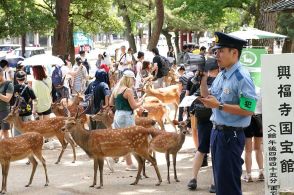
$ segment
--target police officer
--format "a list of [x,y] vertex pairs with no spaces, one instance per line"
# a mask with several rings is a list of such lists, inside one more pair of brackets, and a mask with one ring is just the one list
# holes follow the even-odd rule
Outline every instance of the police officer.
[[219,195],[241,195],[241,179],[243,159],[241,157],[244,148],[245,142],[244,128],[250,125],[251,114],[253,115],[255,108],[257,99],[254,85],[247,70],[240,65],[239,60],[243,46],[246,45],[246,41],[220,32],[215,32],[216,44],[214,48],[216,51],[216,58],[219,66],[223,69],[217,76],[209,91],[206,83],[207,75],[202,77],[201,88],[201,93],[202,97],[200,99],[206,107],[212,108],[213,113],[210,119],[213,123],[213,129],[211,135],[211,146],[213,170],[216,187],[216,193]]

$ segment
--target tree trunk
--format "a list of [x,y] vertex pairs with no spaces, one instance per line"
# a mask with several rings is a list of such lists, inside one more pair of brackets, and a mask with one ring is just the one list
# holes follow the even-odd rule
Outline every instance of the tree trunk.
[[168,47],[171,48],[169,47],[173,47],[172,44],[172,39],[171,41],[172,35],[168,33],[170,32],[166,29],[162,29],[161,33],[166,37]]
[[[148,43],[149,43],[151,39],[152,29],[152,24],[151,19],[148,23]],[[149,10],[149,13],[151,13],[152,9],[152,2],[153,1],[149,0],[149,8],[148,6]]]
[[282,49],[282,53],[293,53],[294,51],[294,40],[290,38],[290,40],[288,37],[287,40],[286,38]]
[[179,54],[180,53],[179,42],[179,31],[175,31],[175,41],[176,53]]
[[75,50],[74,45],[73,30],[74,26],[73,22],[69,22],[68,27],[68,38],[67,49],[67,53],[69,53],[71,57],[71,63],[74,64],[75,62]]
[[[277,24],[276,22],[277,20],[277,13],[273,12],[264,12],[264,9],[269,6],[270,6],[280,0],[259,0],[257,8],[258,12],[257,13],[255,27],[261,30],[272,32],[275,32]],[[253,41],[253,45],[258,46],[267,46],[273,49],[274,40],[272,39],[262,39],[260,40],[255,40]]]
[[136,44],[134,35],[132,31],[132,26],[131,21],[128,15],[128,11],[124,1],[120,0],[118,0],[118,5],[120,10],[122,14],[123,20],[125,24],[126,28],[126,36],[129,43],[130,48],[132,48],[135,54],[137,51]]
[[65,55],[67,51],[68,29],[69,16],[70,0],[65,0],[59,1],[61,0],[56,0],[56,13],[57,25],[54,31],[54,35],[53,46],[52,51],[53,55]]
[[148,44],[147,49],[150,50],[156,47],[159,39],[161,30],[163,25],[164,19],[164,11],[163,0],[155,0],[156,14],[156,22],[153,28],[151,38]]
[[22,54],[21,52],[22,57],[26,57],[25,54],[26,39],[26,34],[25,33],[21,35],[21,46]]

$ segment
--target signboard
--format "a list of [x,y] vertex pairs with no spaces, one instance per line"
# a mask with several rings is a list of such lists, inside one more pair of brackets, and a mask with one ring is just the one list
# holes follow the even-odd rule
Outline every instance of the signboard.
[[254,82],[255,85],[259,87],[261,87],[261,59],[260,59],[262,54],[266,54],[266,49],[262,48],[246,48],[242,50],[242,53],[240,58],[240,62],[243,66],[247,68],[250,73],[251,77]]
[[294,123],[294,63],[294,54],[280,54],[276,55],[270,54],[272,55],[262,55],[261,59],[262,67],[262,85],[261,89],[262,99],[263,129],[263,143],[264,149],[265,171],[266,178],[265,183],[265,194],[270,195],[278,194],[282,191],[294,191],[294,145],[293,146],[294,138],[294,133],[293,129]]

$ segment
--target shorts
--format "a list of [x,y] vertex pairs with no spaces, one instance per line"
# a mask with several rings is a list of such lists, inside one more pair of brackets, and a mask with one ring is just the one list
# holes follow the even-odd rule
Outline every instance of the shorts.
[[52,110],[51,112],[51,108],[50,107],[47,111],[41,112],[42,113],[37,112],[38,115],[47,115],[51,114]]
[[198,151],[205,154],[205,153],[209,153],[210,149],[210,139],[211,133],[213,126],[212,122],[210,121],[207,121],[203,122],[198,122],[197,126],[198,128],[198,138],[199,142]]
[[245,136],[246,138],[259,137],[263,137],[262,126],[258,123],[260,123],[256,117],[252,116],[251,119],[250,125],[244,129]]
[[0,111],[0,115],[1,129],[0,130],[9,130],[10,128],[10,124],[6,122],[3,121],[3,119],[4,119],[8,116],[9,112],[10,111]]
[[134,115],[132,111],[116,110],[114,118],[114,122],[113,122],[112,126],[114,129],[119,128],[126,128],[131,126],[135,126],[135,119]]

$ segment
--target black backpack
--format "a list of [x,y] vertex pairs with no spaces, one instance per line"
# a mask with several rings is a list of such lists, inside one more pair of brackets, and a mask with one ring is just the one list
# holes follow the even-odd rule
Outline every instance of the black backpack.
[[169,62],[169,60],[163,56],[160,56],[161,61],[162,65],[162,69],[161,71],[163,76],[167,76],[171,66],[173,65]]

